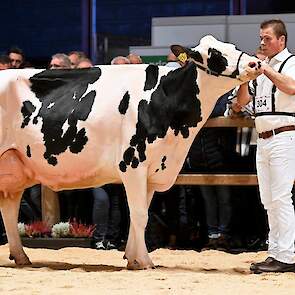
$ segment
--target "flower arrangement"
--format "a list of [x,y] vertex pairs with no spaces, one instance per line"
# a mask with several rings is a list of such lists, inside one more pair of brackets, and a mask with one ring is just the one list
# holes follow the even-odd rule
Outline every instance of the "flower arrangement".
[[95,229],[95,225],[92,225],[88,226],[84,224],[78,223],[78,222],[74,220],[75,221],[70,222],[70,235],[73,237],[92,237],[93,233]]
[[67,222],[61,222],[52,226],[53,227],[49,226],[46,222],[40,221],[33,222],[30,224],[18,223],[18,230],[21,237],[32,237],[30,238],[40,237],[47,238],[45,237],[60,238],[91,238],[95,229],[95,225],[88,225],[80,223],[75,220]]
[[52,228],[51,233],[52,237],[57,238],[69,237],[70,235],[70,223],[68,222],[60,222],[60,223],[53,225]]

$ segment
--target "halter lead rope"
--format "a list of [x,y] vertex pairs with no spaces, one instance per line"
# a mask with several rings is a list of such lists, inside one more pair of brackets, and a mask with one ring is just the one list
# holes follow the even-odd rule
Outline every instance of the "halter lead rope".
[[206,72],[207,74],[216,76],[220,76],[232,78],[240,80],[238,77],[240,73],[239,72],[239,65],[241,58],[244,53],[245,52],[241,52],[241,54],[239,56],[236,68],[233,72],[232,74],[228,75],[219,73],[215,71],[209,69],[200,64],[196,63],[196,66],[200,69]]

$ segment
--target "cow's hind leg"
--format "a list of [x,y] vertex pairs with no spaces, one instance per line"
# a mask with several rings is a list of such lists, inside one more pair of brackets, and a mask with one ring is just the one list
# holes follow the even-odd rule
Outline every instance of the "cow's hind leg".
[[13,194],[1,198],[0,203],[1,211],[5,227],[7,237],[9,245],[10,254],[9,259],[14,260],[17,265],[27,265],[31,264],[31,263],[28,257],[25,253],[22,246],[21,241],[18,230],[17,224],[21,197],[22,197],[22,192]]
[[137,171],[133,172],[131,177],[130,173],[124,182],[124,178],[123,180],[126,190],[130,214],[130,227],[128,240],[125,252],[125,256],[128,260],[127,269],[143,269],[154,268],[152,261],[149,257],[145,242],[145,229],[147,224],[148,216],[148,208],[150,201],[148,201],[148,195],[150,195],[154,192],[148,193],[147,192],[146,174],[141,171]]

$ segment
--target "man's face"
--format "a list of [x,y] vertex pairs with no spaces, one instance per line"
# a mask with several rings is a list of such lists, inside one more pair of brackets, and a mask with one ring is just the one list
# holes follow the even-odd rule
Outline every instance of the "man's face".
[[22,55],[15,53],[10,53],[9,56],[11,63],[11,68],[20,68],[21,65],[23,61],[23,59]]
[[87,61],[81,61],[77,66],[77,68],[81,69],[82,68],[91,68],[93,65]]
[[76,68],[79,61],[79,59],[78,55],[73,53],[74,54],[69,55],[69,58],[71,62],[71,68]]
[[53,58],[50,63],[49,68],[52,69],[61,69],[65,68],[61,60],[57,58]]
[[270,26],[263,29],[260,29],[260,46],[264,55],[270,58],[271,58],[280,52],[285,48],[285,36],[281,36],[277,38],[271,26]]

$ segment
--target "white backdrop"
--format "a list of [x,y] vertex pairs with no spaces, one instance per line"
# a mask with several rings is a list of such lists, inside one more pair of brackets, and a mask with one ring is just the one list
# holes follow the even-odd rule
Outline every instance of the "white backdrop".
[[210,34],[222,41],[233,43],[241,50],[253,54],[259,45],[259,31],[260,23],[265,20],[271,18],[281,18],[286,24],[288,32],[288,47],[291,51],[295,52],[295,14],[274,14],[272,15],[245,15],[223,16],[210,16],[188,17],[179,17],[153,18],[152,23],[152,39],[151,37],[152,46],[148,47],[130,47],[130,52],[136,53],[142,55],[161,55],[169,51],[169,46],[173,44],[180,44],[186,46],[194,46],[198,44],[200,39],[205,35]]

